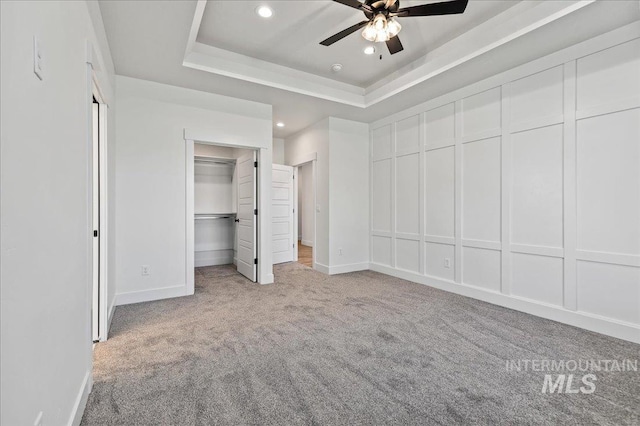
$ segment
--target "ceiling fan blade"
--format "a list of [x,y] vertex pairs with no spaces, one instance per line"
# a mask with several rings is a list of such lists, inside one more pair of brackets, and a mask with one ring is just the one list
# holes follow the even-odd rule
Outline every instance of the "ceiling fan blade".
[[390,9],[396,4],[397,0],[386,0],[385,8],[388,10]]
[[388,48],[391,55],[392,55],[399,52],[403,50],[403,47],[401,42],[398,36],[395,36],[386,42],[386,44]]
[[379,9],[383,8],[388,10],[392,10],[393,6],[397,3],[397,0],[377,0],[370,5],[372,9]]
[[324,40],[320,44],[325,46],[329,46],[338,41],[353,33],[359,29],[363,27],[369,23],[369,21],[363,21],[350,27]]
[[365,5],[359,1],[357,0],[332,0],[334,1],[341,4],[357,9],[362,9]]
[[453,0],[451,1],[421,5],[403,8],[399,9],[395,14],[395,16],[402,17],[410,17],[429,16],[440,15],[459,14],[464,12],[468,3],[468,0]]

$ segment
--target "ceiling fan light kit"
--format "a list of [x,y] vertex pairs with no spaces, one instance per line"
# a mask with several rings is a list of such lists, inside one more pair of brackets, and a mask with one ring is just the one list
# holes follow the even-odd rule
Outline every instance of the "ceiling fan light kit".
[[464,12],[469,0],[455,0],[400,8],[400,0],[365,0],[363,4],[358,0],[332,0],[338,3],[360,10],[365,14],[367,20],[354,25],[324,40],[319,44],[329,46],[364,27],[361,35],[367,40],[373,42],[385,42],[392,55],[404,49],[398,35],[402,28],[401,24],[394,18],[414,17],[459,14]]
[[385,42],[398,35],[402,27],[394,18],[388,19],[380,12],[373,20],[368,23],[362,33],[362,35],[366,40],[374,42]]

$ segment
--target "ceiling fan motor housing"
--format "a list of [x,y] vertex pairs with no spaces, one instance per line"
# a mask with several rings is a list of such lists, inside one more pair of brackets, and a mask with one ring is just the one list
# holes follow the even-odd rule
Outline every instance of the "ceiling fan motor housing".
[[388,18],[390,13],[398,12],[400,0],[396,0],[388,9],[387,6],[387,1],[381,0],[365,0],[364,4],[370,8],[363,8],[363,12],[368,19],[373,19],[377,14],[382,13]]

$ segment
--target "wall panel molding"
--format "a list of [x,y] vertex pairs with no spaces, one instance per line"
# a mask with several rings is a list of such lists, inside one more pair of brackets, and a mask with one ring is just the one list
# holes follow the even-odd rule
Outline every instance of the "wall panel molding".
[[512,295],[508,296],[503,294],[483,289],[479,287],[467,285],[423,275],[399,270],[381,265],[371,264],[371,270],[402,279],[429,286],[435,288],[519,311],[540,317],[556,321],[640,344],[640,326],[635,324],[585,312],[570,311],[561,307]]
[[549,115],[533,119],[510,124],[509,129],[509,133],[517,133],[551,126],[564,123],[564,115]]
[[[396,225],[396,201],[397,169],[397,157],[392,154],[391,167],[391,230],[392,234],[391,241],[390,265],[396,268],[397,264],[396,252],[397,254]],[[390,125],[392,153],[395,151],[397,134],[396,131],[397,123],[395,122]]]
[[636,267],[640,267],[640,256],[614,253],[600,252],[581,250],[576,250],[576,259],[579,260],[589,261],[599,263],[605,263],[615,265],[629,266]]
[[396,232],[395,237],[398,239],[408,240],[415,241],[421,241],[421,239],[420,234],[404,233],[402,233]]
[[456,243],[456,239],[451,237],[447,237],[430,235],[425,235],[424,238],[424,242],[429,242],[433,243],[444,244],[455,245]]
[[512,253],[529,254],[551,257],[565,258],[565,251],[563,248],[551,247],[537,246],[518,244],[511,244],[509,249]]
[[463,271],[462,267],[463,261],[462,233],[463,225],[462,197],[463,191],[462,185],[463,175],[462,166],[463,162],[462,137],[462,103],[459,99],[455,104],[454,126],[455,148],[454,168],[455,178],[454,200],[455,230],[455,273],[454,277],[456,283],[462,283]]
[[501,124],[502,128],[501,141],[501,247],[501,293],[509,295],[511,291],[512,272],[511,268],[512,258],[510,250],[511,232],[511,189],[513,181],[512,172],[512,159],[511,148],[512,140],[511,136],[512,128],[511,119],[512,111],[511,107],[512,87],[513,83],[502,85]]
[[625,99],[605,104],[595,106],[585,109],[576,111],[576,119],[580,120],[623,111],[638,108],[640,108],[640,96],[635,96]]
[[564,63],[564,113],[565,121],[563,131],[564,144],[563,149],[563,189],[564,193],[563,206],[564,224],[563,228],[564,262],[564,307],[573,311],[577,310],[577,276],[576,253],[577,235],[576,168],[576,65],[575,61]]
[[469,239],[462,239],[460,244],[464,247],[478,248],[490,250],[498,250],[496,251],[502,250],[502,243],[499,241],[472,240]]
[[[640,249],[630,242],[640,224],[629,223],[637,216],[640,223],[640,203],[636,201],[633,164],[640,151],[629,134],[635,115],[627,111],[640,109],[640,96],[622,90],[617,75],[631,77],[640,69],[640,52],[631,48],[640,44],[640,26],[618,30],[419,105],[372,124],[372,145],[379,144],[378,155],[372,157],[372,168],[381,161],[391,161],[390,181],[377,184],[372,178],[372,195],[391,185],[391,230],[371,230],[377,249],[370,267],[374,270],[640,343]],[[594,183],[591,170],[628,179],[619,185],[608,182],[611,192]],[[579,178],[587,173],[582,198],[590,203],[589,222],[579,222]],[[405,223],[407,205],[418,210],[419,226]],[[418,183],[417,205],[410,201],[416,189],[401,187],[411,175]],[[606,297],[608,284],[627,294]],[[386,151],[379,135],[389,131],[390,149]],[[623,312],[616,311],[613,300],[623,301]],[[419,144],[415,144],[415,122],[419,123]],[[597,203],[599,193],[608,200],[603,206]],[[589,138],[580,140],[582,123],[587,123],[583,131]],[[417,155],[419,170],[414,170],[416,160],[405,160]],[[593,271],[599,274],[597,280],[584,271]],[[597,218],[610,218],[597,227]],[[598,93],[607,93],[598,104]],[[607,284],[607,275],[618,281]]]
[[481,141],[502,136],[503,133],[502,128],[496,128],[462,136],[460,139],[461,143],[464,144]]

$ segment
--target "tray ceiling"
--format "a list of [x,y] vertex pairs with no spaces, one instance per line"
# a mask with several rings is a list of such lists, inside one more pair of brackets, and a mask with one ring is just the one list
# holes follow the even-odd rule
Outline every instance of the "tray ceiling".
[[[377,55],[365,56],[363,50],[369,44],[358,34],[353,34],[329,47],[319,45],[319,41],[364,19],[362,12],[331,1],[216,1],[198,0],[182,64],[187,67],[362,108],[367,108],[421,83],[429,80],[589,6],[597,0],[571,0],[553,1],[471,0],[464,14],[399,19],[404,27],[400,34],[405,50],[393,56],[389,55],[383,43],[376,43]],[[257,7],[267,5],[273,10],[273,17],[266,19],[257,16]],[[331,71],[331,64],[342,63],[342,72]],[[423,4],[408,2],[402,5]]]
[[[391,57],[384,43],[375,43],[376,54],[364,55],[363,50],[374,43],[368,42],[357,32],[329,47],[321,46],[319,42],[339,31],[366,19],[362,12],[331,1],[268,1],[261,3],[254,1],[207,1],[197,37],[198,42],[211,46],[363,88],[367,87],[394,72],[399,70],[460,35],[515,5],[517,1],[478,1],[471,0],[464,14],[415,18],[399,18],[402,28],[400,35],[405,50]],[[266,19],[257,16],[256,7],[266,3],[274,12],[272,18]],[[426,3],[430,1],[401,1],[402,7]],[[331,64],[341,63],[344,68],[338,73],[331,71]]]
[[[519,2],[498,15],[473,28],[366,88],[352,85],[205,44],[196,40],[200,27],[206,3],[192,0],[157,1],[147,0],[99,0],[100,7],[111,52],[117,74],[185,88],[249,100],[273,106],[274,136],[284,138],[328,116],[364,122],[371,122],[536,59],[621,27],[640,22],[640,9],[638,1],[607,0],[589,1],[561,0],[527,1]],[[275,127],[275,121],[284,121],[286,128]],[[471,5],[483,0],[469,0]],[[347,16],[352,12],[345,6]]]

